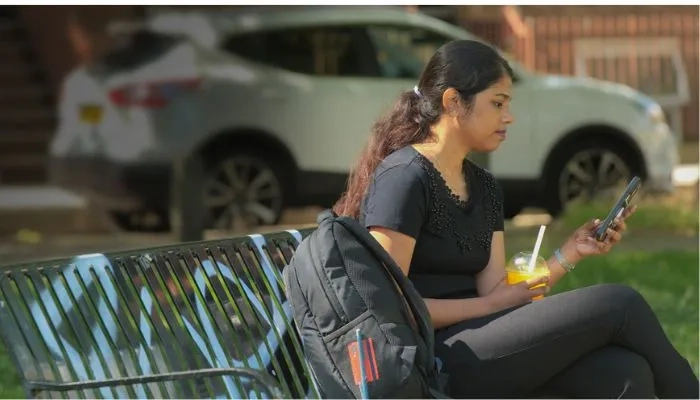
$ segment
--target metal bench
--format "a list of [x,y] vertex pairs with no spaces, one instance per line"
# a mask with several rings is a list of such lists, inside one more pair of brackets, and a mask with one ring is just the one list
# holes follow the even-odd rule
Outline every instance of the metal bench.
[[281,271],[288,263],[297,245],[312,230],[308,229],[222,240],[206,241],[106,254],[93,254],[49,262],[31,263],[5,269],[0,275],[0,332],[29,398],[320,398],[303,355],[300,340],[292,321],[291,309],[284,295]]

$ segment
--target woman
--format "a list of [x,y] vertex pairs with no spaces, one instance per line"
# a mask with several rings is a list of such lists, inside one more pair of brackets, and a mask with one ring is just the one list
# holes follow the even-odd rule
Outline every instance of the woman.
[[[585,257],[607,253],[626,230],[625,220],[633,209],[619,219],[604,242],[596,242],[591,234],[600,221],[591,221],[574,232],[548,261],[551,276],[516,285],[505,285],[502,193],[492,174],[465,159],[471,151],[492,152],[506,139],[506,128],[514,119],[509,110],[513,73],[506,60],[491,48],[476,41],[455,41],[442,46],[429,62],[414,90],[403,93],[391,112],[376,123],[368,144],[350,175],[347,191],[335,206],[336,213],[359,218],[379,243],[391,254],[424,298],[436,330],[437,354],[450,378],[449,388],[453,397],[507,397],[549,394],[569,397],[698,398],[698,380],[687,361],[672,346],[652,310],[639,293],[624,285],[600,285],[578,289],[532,302],[531,297],[545,292]],[[544,289],[532,287],[543,282],[549,283]]]

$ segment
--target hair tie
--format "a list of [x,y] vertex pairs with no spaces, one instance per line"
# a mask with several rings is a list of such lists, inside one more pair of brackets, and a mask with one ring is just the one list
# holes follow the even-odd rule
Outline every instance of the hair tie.
[[413,90],[414,92],[419,98],[422,97],[422,96],[419,90],[417,85],[415,86],[414,86]]

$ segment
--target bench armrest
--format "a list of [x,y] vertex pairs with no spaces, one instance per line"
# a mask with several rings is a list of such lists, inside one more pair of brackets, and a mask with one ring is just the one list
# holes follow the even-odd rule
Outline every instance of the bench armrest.
[[63,392],[73,390],[93,389],[97,388],[150,383],[186,379],[212,377],[229,375],[230,376],[245,376],[257,381],[265,387],[269,392],[272,398],[283,398],[284,396],[277,384],[270,376],[259,371],[245,368],[209,368],[207,369],[202,369],[159,374],[154,374],[99,380],[93,380],[65,383],[61,383],[45,381],[27,381],[26,385],[30,391],[33,397],[43,391],[56,391]]

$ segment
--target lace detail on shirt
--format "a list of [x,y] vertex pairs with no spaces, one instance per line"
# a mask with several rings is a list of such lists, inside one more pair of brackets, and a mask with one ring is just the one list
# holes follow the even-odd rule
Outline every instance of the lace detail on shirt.
[[[450,189],[442,175],[428,159],[421,155],[419,156],[420,164],[428,174],[430,189],[428,225],[436,232],[447,232],[455,241],[462,253],[476,250],[477,246],[490,253],[492,235],[495,229],[500,208],[500,201],[497,194],[495,178],[481,168],[465,161],[473,170],[477,181],[472,183],[471,187],[480,187],[476,193],[468,193],[469,199],[464,201]],[[470,211],[469,219],[474,222],[474,226],[459,226],[455,218],[455,211],[468,212],[467,208],[470,202],[481,203],[481,208],[477,207]],[[471,198],[477,193],[481,195],[481,199]]]

